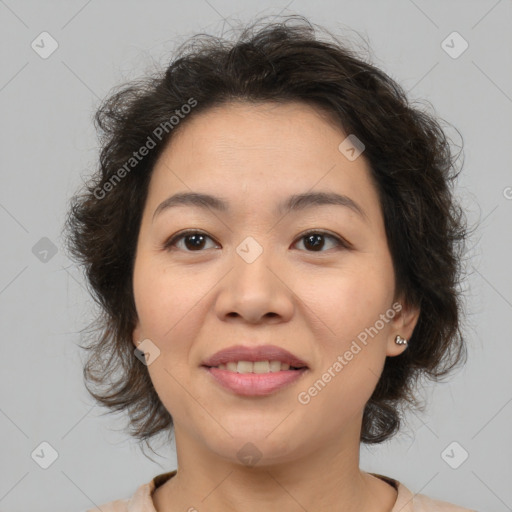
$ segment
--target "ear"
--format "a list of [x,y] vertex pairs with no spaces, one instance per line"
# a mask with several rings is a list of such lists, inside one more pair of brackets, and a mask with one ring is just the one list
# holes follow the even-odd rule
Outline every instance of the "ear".
[[387,342],[386,355],[391,357],[399,355],[405,350],[407,349],[407,345],[398,345],[395,341],[397,334],[404,338],[409,342],[412,335],[420,314],[420,308],[408,304],[402,300],[398,300],[393,303],[393,310],[397,312],[390,323],[391,325],[389,337]]
[[137,321],[132,334],[132,342],[135,347],[138,348],[138,344],[143,340],[141,333],[140,323],[138,319]]

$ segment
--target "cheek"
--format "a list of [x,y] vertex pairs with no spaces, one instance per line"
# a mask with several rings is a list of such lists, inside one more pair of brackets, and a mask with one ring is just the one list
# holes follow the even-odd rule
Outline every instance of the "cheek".
[[295,290],[305,306],[303,314],[309,316],[312,324],[318,329],[318,340],[331,341],[334,346],[343,346],[371,326],[390,308],[393,295],[393,276],[387,270],[387,265],[373,265],[369,258],[361,258],[358,262],[354,257],[354,265],[338,269],[334,272],[314,274],[301,281],[296,281]]
[[148,258],[141,257],[135,264],[133,282],[135,302],[140,324],[140,336],[152,340],[159,349],[159,355],[148,367],[150,378],[161,401],[172,416],[179,416],[195,406],[183,391],[183,383],[187,382],[191,362],[189,359],[190,347],[201,327],[201,323],[194,320],[200,304],[200,296],[205,294],[209,288],[206,283],[202,285],[194,281],[193,287],[189,278],[174,269],[163,268]]
[[[301,289],[302,297],[308,307],[303,309],[310,319],[310,328],[316,330],[315,335],[320,364],[307,384],[313,386],[311,399],[319,408],[322,403],[338,404],[343,403],[343,412],[337,409],[340,415],[359,412],[371,395],[381,373],[386,355],[386,345],[389,335],[391,317],[387,317],[387,322],[381,319],[391,307],[393,295],[393,274],[388,272],[388,264],[374,265],[369,258],[359,264],[339,271],[335,279],[332,274],[328,278],[317,276],[304,282]],[[313,279],[315,286],[311,286]]]
[[309,383],[309,387],[304,386],[300,391],[298,410],[303,413],[302,417],[309,420],[312,428],[319,429],[317,418],[323,418],[321,427],[323,436],[333,435],[338,437],[343,425],[347,425],[362,415],[364,408],[377,384],[379,373],[370,368],[364,359],[356,357],[338,372],[333,369],[329,372],[327,367],[324,374],[319,375]]
[[209,290],[208,284],[190,280],[190,277],[173,268],[164,268],[148,258],[140,258],[135,265],[133,282],[135,302],[143,336],[154,337],[164,349],[171,349],[170,341],[181,339],[180,333],[184,331],[190,336],[194,330],[194,324],[190,322],[191,313],[200,300]]

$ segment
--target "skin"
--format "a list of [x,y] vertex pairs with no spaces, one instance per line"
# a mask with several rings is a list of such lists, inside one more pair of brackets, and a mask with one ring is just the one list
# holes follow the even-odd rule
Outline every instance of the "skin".
[[[375,388],[386,358],[397,356],[406,349],[394,342],[397,333],[409,340],[420,313],[395,297],[394,274],[379,201],[364,154],[351,162],[337,148],[347,135],[312,107],[301,103],[273,104],[250,104],[238,102],[215,108],[190,118],[165,149],[155,165],[142,218],[135,261],[133,287],[138,319],[133,335],[133,345],[149,338],[161,352],[147,368],[157,393],[174,420],[178,473],[155,491],[153,499],[158,512],[185,511],[191,507],[211,512],[272,510],[330,512],[335,502],[338,511],[390,511],[396,500],[396,491],[389,484],[359,469],[359,442],[363,409]],[[201,366],[202,362],[217,351],[235,344],[274,344],[289,350],[308,364],[309,370],[297,382],[266,397],[242,397],[220,387]],[[398,300],[403,307],[306,406],[298,402],[298,393],[308,390],[364,330],[376,322]],[[336,205],[318,206],[285,215],[274,215],[275,205],[292,194],[323,190],[347,195],[366,211],[366,220],[348,208]],[[173,193],[195,191],[221,196],[230,203],[230,213],[188,206],[173,207],[151,219],[158,205]],[[325,230],[350,242],[350,250],[326,236],[321,249],[316,251],[302,234],[308,229]],[[166,249],[165,242],[174,234],[193,227],[208,235],[200,249],[187,237]],[[264,251],[252,264],[240,257],[235,249],[250,235]],[[236,454],[248,441],[257,447],[262,456],[254,467],[246,466]]]

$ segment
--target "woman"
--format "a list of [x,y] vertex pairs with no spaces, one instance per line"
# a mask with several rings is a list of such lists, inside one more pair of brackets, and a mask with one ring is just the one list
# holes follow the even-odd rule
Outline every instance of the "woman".
[[335,40],[320,40],[308,20],[295,16],[283,22],[249,27],[235,43],[202,36],[183,46],[164,74],[117,90],[100,108],[95,119],[104,136],[99,170],[84,193],[74,198],[68,221],[70,251],[87,268],[87,277],[104,312],[84,373],[87,382],[99,386],[90,394],[111,410],[128,412],[132,435],[143,441],[174,430],[178,468],[141,485],[131,498],[101,505],[101,511],[243,511],[279,510],[395,512],[467,510],[414,493],[395,479],[359,470],[359,443],[381,443],[399,430],[402,405],[415,405],[414,383],[423,375],[436,379],[466,359],[460,324],[461,300],[457,292],[463,243],[467,235],[463,213],[452,198],[453,158],[446,138],[436,119],[410,106],[401,88],[380,70],[363,61]]

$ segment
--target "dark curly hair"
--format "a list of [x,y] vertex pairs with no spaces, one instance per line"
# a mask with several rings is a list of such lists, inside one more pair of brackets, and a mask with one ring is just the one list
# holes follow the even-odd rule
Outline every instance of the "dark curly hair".
[[[438,380],[468,358],[461,326],[463,305],[460,290],[464,245],[468,233],[464,211],[455,201],[451,186],[458,175],[450,144],[436,116],[412,105],[402,88],[384,72],[364,60],[324,28],[316,26],[300,15],[291,15],[260,24],[261,19],[243,29],[233,41],[200,34],[182,43],[167,69],[117,87],[96,111],[95,120],[101,142],[99,167],[82,190],[71,199],[66,226],[66,244],[74,259],[84,265],[89,287],[101,311],[90,333],[89,356],[83,369],[87,391],[110,412],[128,411],[130,435],[146,442],[159,433],[172,432],[173,419],[159,399],[146,368],[133,353],[132,333],[137,319],[132,284],[135,249],[152,170],[160,154],[173,135],[187,125],[187,121],[210,108],[234,101],[257,102],[304,102],[325,113],[347,134],[353,134],[364,143],[366,156],[382,207],[387,238],[394,266],[396,296],[402,295],[406,303],[420,308],[420,315],[407,350],[397,357],[387,357],[382,375],[364,410],[360,441],[368,444],[384,442],[399,430],[403,405],[419,406],[416,385],[420,376]],[[93,391],[87,384],[98,386]]]

